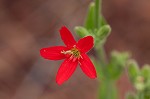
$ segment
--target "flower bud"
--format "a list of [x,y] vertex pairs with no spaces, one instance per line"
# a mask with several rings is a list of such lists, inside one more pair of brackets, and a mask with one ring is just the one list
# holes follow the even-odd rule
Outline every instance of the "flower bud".
[[111,27],[109,25],[105,25],[103,26],[98,30],[97,35],[100,40],[102,40],[106,38],[108,38],[106,37],[110,34],[111,30]]
[[128,70],[128,74],[132,82],[134,82],[136,78],[139,74],[140,70],[139,72],[139,68],[138,65],[135,60],[130,60],[127,62]]
[[79,26],[76,26],[75,29],[75,31],[77,34],[78,35],[81,37],[83,37],[89,35],[89,33],[87,29],[83,27]]
[[129,54],[126,52],[121,53],[116,51],[114,51],[111,53],[111,57],[110,62],[108,67],[108,71],[110,75],[110,78],[117,79],[119,79],[117,78],[121,76],[119,75],[121,75],[123,71],[127,61],[129,57]]
[[136,79],[135,84],[134,84],[136,89],[139,91],[143,91],[145,87],[144,82],[145,78],[144,80],[144,77],[140,76],[137,76]]
[[150,65],[146,65],[148,64],[144,65],[141,71],[142,76],[147,80],[149,79],[150,81]]

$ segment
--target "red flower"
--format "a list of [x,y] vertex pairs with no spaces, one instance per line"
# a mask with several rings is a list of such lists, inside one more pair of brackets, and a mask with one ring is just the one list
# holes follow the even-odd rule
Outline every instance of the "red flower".
[[93,37],[91,36],[87,36],[81,39],[77,42],[76,42],[71,33],[66,27],[62,27],[60,30],[60,34],[62,39],[66,46],[57,46],[45,48],[42,48],[40,51],[41,56],[45,58],[45,59],[56,60],[65,59],[63,63],[61,65],[59,69],[57,74],[56,81],[59,85],[63,83],[64,81],[68,80],[75,70],[78,64],[79,63],[82,70],[87,76],[93,79],[97,77],[96,72],[96,71],[93,64],[90,59],[85,53],[89,51],[93,46]]

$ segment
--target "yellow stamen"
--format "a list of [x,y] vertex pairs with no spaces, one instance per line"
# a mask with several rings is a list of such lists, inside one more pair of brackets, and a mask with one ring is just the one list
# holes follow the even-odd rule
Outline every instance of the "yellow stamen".
[[77,46],[72,46],[74,47],[70,50],[64,51],[65,50],[61,51],[61,53],[66,54],[72,55],[70,56],[70,60],[71,60],[75,61],[81,57],[82,58],[80,54],[80,51],[75,47]]

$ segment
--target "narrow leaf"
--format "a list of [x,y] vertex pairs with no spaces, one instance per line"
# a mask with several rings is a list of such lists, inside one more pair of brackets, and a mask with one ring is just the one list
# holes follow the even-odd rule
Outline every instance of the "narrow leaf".
[[94,15],[95,11],[95,5],[93,1],[89,6],[89,8],[87,16],[85,21],[85,25],[86,29],[91,30],[93,30],[95,26],[94,17],[95,19],[95,13]]

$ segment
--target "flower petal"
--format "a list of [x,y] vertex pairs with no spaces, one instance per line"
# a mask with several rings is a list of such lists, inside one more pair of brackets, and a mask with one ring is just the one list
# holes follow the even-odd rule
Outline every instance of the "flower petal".
[[67,48],[63,46],[53,46],[55,47],[42,48],[40,51],[41,56],[45,58],[45,59],[56,60],[64,59],[65,57],[65,55],[61,53],[61,51],[65,50],[63,51],[67,50]]
[[71,47],[76,44],[76,42],[70,31],[64,26],[60,29],[60,34],[62,39],[64,43],[67,47]]
[[80,49],[81,52],[86,52],[90,50],[93,46],[94,44],[93,37],[91,36],[87,36],[79,40],[76,46]]
[[79,59],[80,66],[83,72],[89,77],[93,79],[97,77],[96,71],[94,66],[90,59],[89,58],[86,54],[82,54],[82,58]]
[[71,61],[73,60],[67,59],[61,64],[61,65],[58,71],[56,78],[56,82],[60,85],[65,81],[68,80],[75,70],[77,66],[78,62],[77,61],[73,62]]

